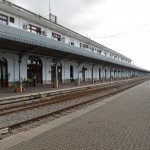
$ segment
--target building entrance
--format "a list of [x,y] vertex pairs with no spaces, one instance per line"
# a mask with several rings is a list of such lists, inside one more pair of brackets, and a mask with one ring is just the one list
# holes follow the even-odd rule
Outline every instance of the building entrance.
[[27,78],[30,79],[33,86],[37,85],[41,85],[42,83],[42,63],[40,57],[32,56],[30,56],[27,62]]
[[101,80],[101,68],[99,68],[99,80]]
[[72,65],[70,67],[70,82],[73,82],[74,80],[74,69]]
[[56,84],[57,80],[58,81],[58,85],[60,85],[61,82],[62,84],[62,66],[61,62],[57,62],[53,61],[51,67],[51,82],[54,84],[52,85]]
[[7,60],[4,58],[0,58],[0,87],[8,87],[8,73],[7,64]]
[[85,80],[85,73],[86,69],[83,65],[82,72],[82,78],[84,82]]

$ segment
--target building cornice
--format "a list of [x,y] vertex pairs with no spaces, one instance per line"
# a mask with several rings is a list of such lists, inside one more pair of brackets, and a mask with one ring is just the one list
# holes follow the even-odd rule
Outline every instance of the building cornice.
[[131,59],[111,49],[92,40],[84,36],[69,29],[58,24],[51,22],[47,19],[34,13],[16,5],[10,2],[6,2],[6,3],[1,2],[0,9],[11,14],[12,14],[36,23],[40,25],[41,26],[48,28],[52,30],[68,36],[83,42],[95,47],[99,49],[110,53],[117,56],[122,57],[131,61],[132,61]]

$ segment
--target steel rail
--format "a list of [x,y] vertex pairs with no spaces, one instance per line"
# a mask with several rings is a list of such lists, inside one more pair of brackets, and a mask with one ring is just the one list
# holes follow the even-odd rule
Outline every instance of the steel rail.
[[[44,98],[47,100],[43,100],[36,102],[38,101],[35,101],[25,104],[24,103],[20,105],[12,106],[4,108],[1,108],[0,111],[0,116],[8,115],[10,114],[19,112],[32,109],[47,106],[45,105],[50,105],[63,102],[66,101],[72,100],[80,97],[84,97],[89,95],[95,93],[101,92],[105,90],[107,91],[110,88],[116,88],[122,84],[124,84],[124,82],[119,83],[118,85],[118,83],[113,85],[114,84],[102,86],[97,88],[90,88],[90,89],[87,87],[88,88],[81,91],[71,92],[73,91],[68,92],[68,94],[63,94],[59,96],[57,96],[53,98],[46,98],[48,97]],[[127,81],[130,82],[132,81]]]
[[2,127],[4,128],[2,129],[7,128],[10,130],[8,131],[12,131],[12,130],[22,126],[28,124],[41,120],[45,118],[59,114],[60,114],[67,111],[68,110],[73,109],[77,107],[81,106],[85,104],[91,103],[91,102],[93,103],[94,101],[101,100],[107,97],[109,97],[116,94],[121,92],[132,87],[144,82],[146,80],[141,80],[139,81],[135,83],[135,82],[129,85],[130,84],[125,84],[125,87],[121,86],[119,88],[121,89],[118,89],[118,88],[114,91],[110,89],[104,94],[95,98],[93,98],[84,102],[81,102],[77,104],[67,107],[66,107],[62,109],[57,110],[53,112],[42,115],[35,117],[34,117],[31,119],[26,120],[21,122],[18,122],[9,126],[5,127]]

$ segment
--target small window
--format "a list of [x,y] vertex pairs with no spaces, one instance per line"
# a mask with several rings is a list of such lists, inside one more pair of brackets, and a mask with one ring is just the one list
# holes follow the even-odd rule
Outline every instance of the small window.
[[0,14],[0,23],[3,24],[7,25],[8,23],[8,17],[2,14]]
[[82,47],[82,43],[80,43],[80,49]]
[[74,39],[70,38],[70,44],[73,45],[74,45]]
[[74,42],[71,42],[71,45],[74,45]]
[[55,39],[56,38],[59,42],[61,39],[61,35],[54,33],[52,33],[52,37]]
[[29,25],[30,32],[40,34],[41,36],[41,28],[34,26],[30,24]]
[[97,50],[97,53],[100,54],[103,52],[101,50]]
[[15,22],[15,18],[11,17],[10,18],[10,22],[13,23]]
[[113,54],[110,54],[110,57],[113,57]]
[[92,47],[92,51],[94,51],[94,47]]

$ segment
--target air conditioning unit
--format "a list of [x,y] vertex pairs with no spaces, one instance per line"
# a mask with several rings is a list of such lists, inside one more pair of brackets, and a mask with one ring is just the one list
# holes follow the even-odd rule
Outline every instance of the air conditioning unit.
[[29,28],[28,24],[24,23],[23,25],[23,29],[28,30]]
[[46,36],[47,36],[47,31],[43,30],[45,31],[42,31],[42,34]]
[[42,18],[42,16],[38,14],[34,14],[35,17]]

